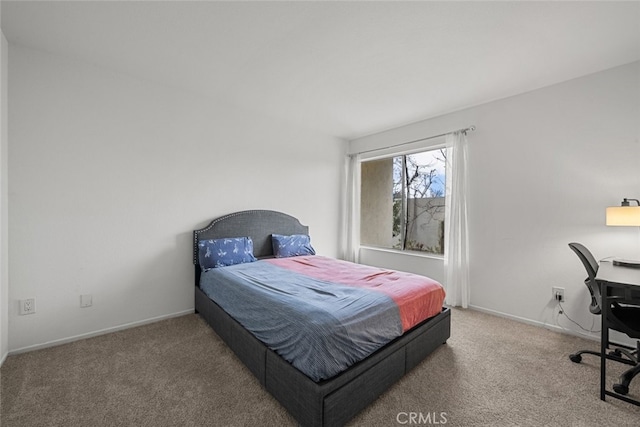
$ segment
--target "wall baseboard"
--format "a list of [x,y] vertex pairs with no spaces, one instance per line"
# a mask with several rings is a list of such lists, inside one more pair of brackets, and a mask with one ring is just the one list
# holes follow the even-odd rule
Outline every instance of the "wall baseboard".
[[505,313],[494,310],[472,305],[469,305],[469,309],[505,318],[534,326],[540,327],[561,333],[588,339],[600,342],[599,332],[597,336],[581,333],[560,327],[560,326],[542,322],[529,319]]
[[10,353],[6,352],[0,357],[0,369],[7,358],[9,354]]
[[87,333],[73,336],[56,340],[12,350],[8,352],[9,356],[60,345],[84,339],[107,334],[148,324],[153,323],[171,318],[178,317],[194,313],[194,309],[191,309],[178,312],[129,323],[124,324]]

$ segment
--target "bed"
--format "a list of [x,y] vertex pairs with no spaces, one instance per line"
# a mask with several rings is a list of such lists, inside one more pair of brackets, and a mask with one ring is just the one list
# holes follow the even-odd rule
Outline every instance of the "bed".
[[[274,351],[222,308],[219,303],[229,310],[224,300],[214,301],[205,292],[209,292],[211,279],[200,265],[199,242],[245,236],[251,238],[254,256],[261,261],[251,264],[277,264],[281,258],[274,259],[272,235],[309,235],[309,229],[292,216],[279,212],[263,210],[252,210],[233,213],[213,220],[206,227],[193,231],[193,260],[195,267],[195,309],[255,376],[264,388],[278,400],[302,426],[340,426],[346,423],[448,339],[450,335],[450,310],[439,306],[436,314],[414,325],[397,337],[378,348],[371,354],[335,374],[331,373],[313,379],[290,361],[286,360],[280,351]],[[319,256],[316,262],[330,262]]]

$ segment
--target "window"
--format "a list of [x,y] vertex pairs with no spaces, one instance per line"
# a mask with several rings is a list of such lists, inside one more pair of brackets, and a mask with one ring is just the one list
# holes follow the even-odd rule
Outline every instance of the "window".
[[446,153],[444,147],[416,153],[373,160],[363,161],[361,165],[361,216],[360,223],[361,244],[386,248],[421,252],[440,255],[444,254],[445,173]]

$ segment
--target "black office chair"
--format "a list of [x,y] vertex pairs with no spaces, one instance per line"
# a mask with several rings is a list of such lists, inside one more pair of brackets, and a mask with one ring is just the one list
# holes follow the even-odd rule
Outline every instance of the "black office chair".
[[[613,296],[616,301],[611,304],[610,328],[621,332],[634,339],[640,340],[640,307],[624,296]],[[638,341],[636,350],[631,351],[620,344],[607,343],[607,348],[611,344],[617,347],[605,356],[606,358],[634,366],[621,375],[618,383],[613,384],[613,390],[617,393],[625,395],[628,393],[631,380],[640,373],[640,363],[639,359],[640,349],[640,341]],[[569,247],[577,254],[586,269],[588,276],[584,281],[591,295],[590,312],[594,314],[601,314],[602,308],[602,300],[599,282],[596,279],[598,268],[598,263],[586,247],[578,243],[570,243]],[[570,360],[576,363],[580,363],[582,359],[582,354],[591,354],[600,356],[600,352],[584,350],[569,355]]]

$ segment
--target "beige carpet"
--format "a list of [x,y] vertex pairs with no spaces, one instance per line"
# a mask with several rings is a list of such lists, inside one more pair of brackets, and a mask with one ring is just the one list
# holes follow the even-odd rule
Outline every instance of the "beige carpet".
[[[258,383],[198,315],[188,315],[149,325],[47,349],[8,357],[0,371],[2,427],[21,426],[295,426],[295,421]],[[451,339],[355,418],[349,425],[358,426],[439,425],[460,426],[640,426],[640,408],[611,398],[605,402],[599,401],[599,359],[587,355],[580,365],[569,362],[567,355],[578,348],[598,348],[597,343],[469,310],[453,310]],[[632,385],[630,394],[640,399],[640,381],[639,377]],[[620,366],[611,361],[611,371]],[[410,425],[410,413],[417,414]]]

